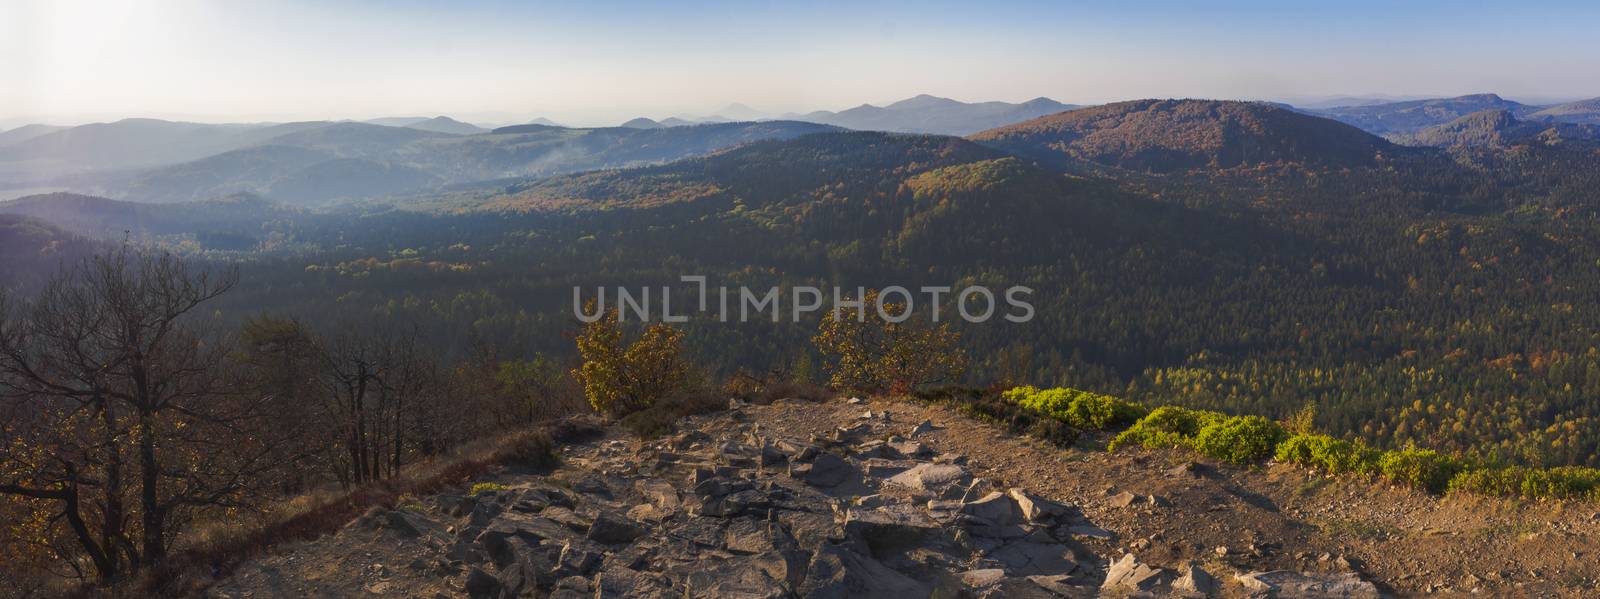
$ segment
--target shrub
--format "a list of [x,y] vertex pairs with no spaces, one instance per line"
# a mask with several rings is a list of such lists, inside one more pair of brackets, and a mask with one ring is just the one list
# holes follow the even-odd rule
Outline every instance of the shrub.
[[1239,416],[1210,424],[1201,429],[1194,441],[1194,448],[1204,455],[1238,465],[1243,465],[1258,462],[1272,456],[1277,445],[1287,435],[1280,425],[1259,416]]
[[583,362],[581,367],[573,372],[575,378],[582,383],[587,399],[597,412],[619,418],[650,407],[660,399],[693,387],[693,372],[683,356],[681,331],[663,324],[649,326],[636,341],[625,347],[618,311],[613,310],[595,321],[587,324],[576,338],[578,351]]
[[1025,435],[1043,440],[1059,447],[1071,446],[1081,434],[1078,430],[1055,418],[1035,410],[1027,408],[1005,398],[1003,394],[968,387],[946,387],[913,394],[913,398],[923,402],[950,405],[970,417],[1003,427],[1015,434]]
[[1520,497],[1533,499],[1552,498],[1577,498],[1594,497],[1600,489],[1600,470],[1581,467],[1562,467],[1547,469],[1519,467],[1467,470],[1459,473],[1448,482],[1448,489],[1452,492],[1470,492],[1499,497]]
[[966,357],[959,347],[960,334],[949,324],[928,325],[922,318],[912,318],[895,323],[883,318],[883,312],[896,317],[910,309],[905,304],[885,301],[879,310],[879,291],[868,289],[861,300],[866,307],[860,313],[853,310],[828,311],[824,313],[813,342],[828,362],[831,384],[836,388],[860,389],[873,392],[887,391],[898,394],[908,393],[926,385],[959,381],[966,369]]
[[1441,493],[1446,490],[1451,479],[1464,470],[1464,466],[1459,459],[1435,451],[1409,447],[1401,450],[1384,452],[1379,460],[1379,469],[1384,476],[1394,482],[1407,485],[1434,493]]
[[1023,386],[1006,391],[1002,396],[1006,400],[1043,413],[1081,429],[1107,430],[1131,424],[1145,416],[1148,410],[1141,405],[1105,395],[1068,388],[1056,388],[1041,391],[1031,386]]
[[1367,447],[1362,443],[1343,440],[1320,434],[1301,433],[1291,436],[1278,445],[1274,459],[1282,462],[1317,467],[1331,474],[1354,473],[1368,474],[1377,471],[1379,452]]
[[488,492],[508,490],[510,487],[503,484],[491,482],[480,482],[472,485],[468,494],[470,496],[476,496]]
[[1116,437],[1109,446],[1110,451],[1129,445],[1135,445],[1147,448],[1191,447],[1194,439],[1204,427],[1226,420],[1226,416],[1217,412],[1194,410],[1172,406],[1162,406],[1150,412]]
[[508,463],[538,471],[544,471],[553,469],[559,465],[560,461],[555,449],[555,444],[550,433],[543,430],[535,430],[518,436],[510,441]]

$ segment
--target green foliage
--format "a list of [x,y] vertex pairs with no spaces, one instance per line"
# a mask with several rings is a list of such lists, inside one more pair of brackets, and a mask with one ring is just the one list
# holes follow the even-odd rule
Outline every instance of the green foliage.
[[970,417],[1006,428],[1010,432],[1040,439],[1060,447],[1071,446],[1080,436],[1079,430],[1054,417],[1020,405],[1010,399],[986,390],[962,387],[946,387],[937,389],[917,392],[911,396],[918,401],[952,406]]
[[1385,452],[1378,461],[1379,471],[1389,480],[1434,493],[1441,493],[1446,490],[1452,478],[1465,469],[1466,465],[1460,459],[1431,450],[1409,447],[1401,450]]
[[1040,390],[1030,385],[1011,389],[1003,393],[1004,399],[1033,410],[1039,411],[1080,429],[1109,430],[1131,424],[1148,414],[1148,409],[1141,405],[1105,395],[1068,388],[1057,388]]
[[650,325],[632,345],[625,345],[618,312],[613,310],[586,326],[576,339],[578,351],[583,363],[573,374],[582,384],[589,402],[596,411],[614,417],[622,417],[650,407],[662,398],[686,391],[693,386],[693,372],[682,353],[682,331],[663,324]]
[[1173,406],[1162,406],[1153,410],[1115,438],[1107,448],[1113,450],[1130,445],[1153,449],[1163,448],[1191,447],[1195,438],[1203,428],[1225,421],[1227,417],[1219,412],[1189,409]]
[[918,314],[897,323],[884,318],[883,313],[898,316],[913,308],[903,303],[884,301],[879,312],[879,291],[867,290],[860,300],[867,307],[858,313],[850,310],[828,311],[824,313],[812,342],[829,361],[832,385],[838,388],[904,394],[928,384],[957,382],[965,371],[967,358],[958,346],[960,335],[948,324],[930,324]]
[[1272,456],[1278,444],[1287,435],[1281,426],[1262,417],[1252,415],[1232,417],[1222,421],[1209,424],[1200,430],[1194,441],[1194,448],[1204,455],[1238,465],[1244,465],[1259,462]]
[[476,496],[488,492],[509,490],[511,488],[504,484],[492,482],[480,482],[472,485],[468,493],[469,496]]
[[1358,441],[1353,442],[1319,434],[1301,433],[1291,436],[1278,445],[1275,454],[1275,460],[1282,462],[1317,467],[1331,474],[1353,473],[1368,474],[1377,472],[1380,453]]
[[1467,492],[1500,497],[1517,497],[1533,499],[1555,498],[1566,499],[1585,498],[1600,499],[1600,469],[1580,467],[1562,467],[1546,469],[1521,467],[1470,470],[1459,473],[1449,481],[1448,488],[1450,492]]

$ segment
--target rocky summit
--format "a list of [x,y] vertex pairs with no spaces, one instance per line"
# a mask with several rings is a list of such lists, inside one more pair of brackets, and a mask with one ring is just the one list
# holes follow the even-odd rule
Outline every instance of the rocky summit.
[[848,423],[815,433],[766,424],[746,412],[780,413],[781,406],[743,407],[682,422],[678,433],[644,443],[615,431],[605,438],[565,448],[563,466],[549,476],[502,472],[467,489],[406,502],[392,510],[376,508],[337,533],[248,565],[210,591],[214,597],[281,596],[376,596],[495,599],[519,597],[718,597],[722,598],[1228,596],[1378,597],[1378,589],[1353,571],[1322,573],[1222,569],[1195,561],[1159,562],[1134,552],[1108,553],[1105,543],[1119,532],[1092,519],[1077,505],[976,475],[965,455],[909,439],[937,429],[935,422],[900,422],[888,412],[860,412],[841,401],[826,403],[859,415],[834,414]]

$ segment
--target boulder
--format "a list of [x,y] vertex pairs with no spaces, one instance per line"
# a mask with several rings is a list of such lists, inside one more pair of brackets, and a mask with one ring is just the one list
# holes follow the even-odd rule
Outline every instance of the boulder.
[[942,530],[942,525],[928,516],[926,512],[904,505],[891,505],[875,509],[849,508],[845,514],[844,532],[848,538],[862,541],[874,555],[885,555],[899,552],[919,546]]
[[1313,575],[1289,571],[1270,571],[1266,572],[1252,572],[1236,576],[1236,581],[1249,591],[1283,597],[1304,597],[1352,599],[1375,599],[1381,596],[1373,583],[1362,580],[1359,575],[1352,573],[1325,575]]
[[464,589],[471,599],[495,599],[499,596],[501,588],[500,581],[493,576],[478,568],[472,568],[464,579]]
[[1217,586],[1214,579],[1196,563],[1191,562],[1177,569],[1179,576],[1172,584],[1172,588],[1176,593],[1193,596],[1210,596],[1216,592]]
[[965,470],[959,466],[940,464],[922,463],[887,479],[885,483],[917,491],[938,493],[950,486],[960,484],[969,476]]
[[642,479],[634,482],[634,489],[646,500],[657,507],[670,511],[677,509],[681,502],[678,490],[671,484],[661,479]]
[[873,559],[837,545],[824,543],[814,552],[808,564],[805,580],[798,590],[798,595],[814,599],[870,598],[881,597],[926,597],[931,591],[930,587],[887,567]]
[[607,513],[603,513],[595,518],[585,535],[587,539],[605,545],[617,545],[630,543],[644,535],[647,531],[634,523]]
[[907,436],[913,438],[938,430],[939,427],[935,426],[931,421],[925,419],[910,430]]
[[1171,571],[1142,564],[1131,554],[1126,554],[1111,563],[1102,587],[1102,592],[1113,593],[1140,592],[1150,592],[1168,583],[1176,577]]
[[968,571],[960,575],[962,582],[969,587],[976,588],[988,587],[998,584],[1006,578],[1007,574],[1005,570],[994,568]]
[[977,517],[989,523],[999,526],[1015,525],[1022,523],[1020,509],[1014,499],[1004,493],[992,492],[982,498],[975,501],[964,503],[961,509],[961,513]]
[[803,478],[805,482],[814,486],[825,487],[834,487],[844,483],[857,475],[856,469],[847,461],[833,453],[822,453],[813,461],[805,472]]
[[1023,518],[1031,522],[1055,521],[1056,519],[1069,513],[1069,507],[1064,505],[1027,492],[1021,489],[1013,488],[1007,493],[1017,504]]
[[1053,575],[1064,575],[1072,573],[1077,567],[1076,556],[1064,545],[1056,543],[1041,543],[1026,541],[1008,543],[992,553],[987,557],[1000,563],[1007,574],[1014,576]]

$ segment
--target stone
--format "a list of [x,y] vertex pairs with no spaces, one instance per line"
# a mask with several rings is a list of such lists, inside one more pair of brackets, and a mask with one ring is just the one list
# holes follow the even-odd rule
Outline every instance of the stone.
[[421,534],[416,525],[412,523],[407,515],[400,511],[389,511],[376,517],[375,522],[378,528],[391,532],[402,537],[416,537]]
[[867,476],[879,479],[889,478],[916,467],[919,463],[909,460],[870,458],[862,461],[862,466]]
[[1182,594],[1208,596],[1216,592],[1217,588],[1215,580],[1203,569],[1196,563],[1191,562],[1177,569],[1179,576],[1172,584],[1173,590]]
[[1124,508],[1130,507],[1136,503],[1140,502],[1143,498],[1130,492],[1124,491],[1119,493],[1112,495],[1107,499],[1107,503],[1113,507]]
[[713,599],[781,599],[789,596],[786,579],[773,577],[767,569],[756,564],[749,558],[724,561],[709,567],[698,567],[688,573],[685,580],[686,593],[682,596],[703,597]]
[[837,545],[824,543],[814,552],[808,564],[806,577],[797,594],[811,599],[832,599],[882,597],[925,597],[931,593],[931,589],[922,583],[887,567],[875,560]]
[[1381,596],[1373,583],[1362,580],[1356,573],[1346,573],[1320,576],[1288,571],[1249,572],[1236,576],[1235,580],[1249,591],[1283,597],[1306,597],[1356,599],[1375,599]]
[[980,499],[994,491],[994,485],[989,479],[983,478],[975,478],[968,484],[959,498],[962,502],[972,502]]
[[516,596],[526,591],[531,592],[547,583],[549,567],[536,562],[532,554],[523,558],[516,560],[507,567],[501,570],[497,580],[505,595]]
[[864,400],[858,397],[851,397],[846,400],[846,403],[854,405],[855,404],[861,404]]
[[942,529],[942,525],[928,516],[925,512],[906,505],[892,505],[874,509],[850,508],[845,513],[844,531],[847,538],[860,540],[868,547],[873,555],[882,555],[899,552],[922,545],[928,539],[938,534]]
[[969,587],[976,588],[988,587],[999,583],[1005,579],[1007,574],[1005,570],[994,568],[968,571],[960,575],[962,582]]
[[921,435],[930,433],[939,429],[931,421],[925,419],[910,430],[907,436],[913,439]]
[[1115,538],[1115,534],[1108,530],[1097,526],[1089,525],[1073,525],[1066,527],[1065,532],[1068,538],[1085,538],[1105,540],[1110,540]]
[[922,463],[887,479],[885,483],[917,491],[937,493],[950,486],[958,484],[968,476],[967,472],[960,466],[938,464]]
[[638,525],[621,518],[603,512],[595,518],[585,535],[590,540],[605,545],[617,545],[631,543],[648,532]]
[[789,548],[793,542],[777,523],[748,519],[740,519],[731,522],[724,532],[724,546],[728,551],[743,554],[760,554]]
[[1064,545],[1053,543],[1038,543],[1026,541],[1008,543],[992,553],[987,557],[1002,564],[1006,573],[1013,576],[1048,575],[1063,575],[1072,573],[1077,567],[1076,559],[1071,550]]
[[1062,516],[1067,515],[1069,510],[1068,506],[1061,504],[1027,492],[1021,489],[1012,488],[1007,494],[1016,502],[1023,517],[1031,522],[1053,521]]
[[477,599],[496,599],[501,591],[500,581],[493,576],[478,568],[472,568],[464,579],[464,589],[470,598]]
[[596,573],[592,586],[594,599],[615,599],[652,596],[652,592],[661,593],[666,590],[666,585],[655,577],[627,568],[613,568]]
[[1170,582],[1175,577],[1171,571],[1146,565],[1139,562],[1133,554],[1124,554],[1122,557],[1112,562],[1107,572],[1106,578],[1101,588],[1103,592],[1150,592]]
[[842,484],[857,474],[855,468],[847,461],[833,453],[822,453],[810,464],[810,468],[804,473],[803,480],[810,485],[822,487],[834,487]]
[[677,489],[671,484],[661,479],[642,479],[634,482],[634,489],[645,499],[655,506],[668,511],[677,509],[681,503],[681,499]]
[[562,546],[556,562],[556,572],[562,576],[582,576],[591,573],[601,563],[604,556],[603,552],[582,542],[572,541]]
[[995,525],[1001,526],[1021,524],[1021,513],[1014,499],[1003,493],[991,492],[980,500],[965,503],[961,509],[961,513],[975,516]]
[[904,440],[900,441],[894,441],[887,443],[888,448],[901,456],[909,458],[923,458],[931,456],[935,453],[932,449],[919,442],[913,441]]

